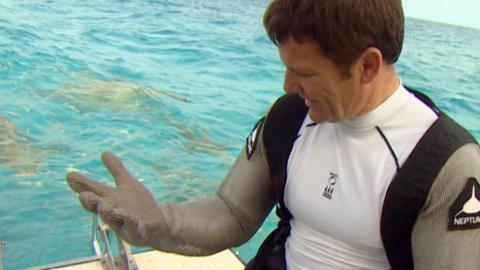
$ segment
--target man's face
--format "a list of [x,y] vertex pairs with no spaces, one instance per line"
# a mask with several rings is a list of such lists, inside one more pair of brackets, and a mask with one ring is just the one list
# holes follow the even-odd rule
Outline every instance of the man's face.
[[288,93],[298,93],[305,101],[305,103],[309,109],[309,115],[312,120],[317,123],[328,122],[340,122],[360,115],[367,101],[367,96],[362,91],[359,75],[355,68],[356,62],[352,66],[351,77],[342,76],[340,67],[327,57],[323,55],[319,47],[313,42],[309,40],[299,43],[290,37],[284,42],[279,45],[279,49],[280,57],[286,67],[284,89]]

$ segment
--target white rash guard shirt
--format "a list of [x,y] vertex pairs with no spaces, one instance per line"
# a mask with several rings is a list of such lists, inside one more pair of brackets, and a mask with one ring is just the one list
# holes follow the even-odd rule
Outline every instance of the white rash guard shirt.
[[287,172],[284,200],[293,217],[290,221],[291,231],[286,243],[286,260],[288,269],[294,270],[301,269],[329,270],[338,269],[390,269],[383,245],[380,232],[381,213],[386,192],[397,170],[397,165],[401,166],[430,125],[437,119],[436,114],[401,85],[385,102],[371,112],[343,123],[327,123],[315,124],[307,114],[289,158]]

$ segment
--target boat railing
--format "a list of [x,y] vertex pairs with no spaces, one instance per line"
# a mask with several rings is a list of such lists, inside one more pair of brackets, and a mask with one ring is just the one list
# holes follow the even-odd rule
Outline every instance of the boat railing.
[[[101,258],[102,267],[106,270],[139,270],[139,269],[131,252],[130,245],[124,241],[115,233],[111,230],[107,224],[103,223],[97,215],[93,215],[92,220],[92,238],[91,242],[93,251],[95,255]],[[118,255],[114,256],[112,249],[112,242],[116,239],[118,250]]]

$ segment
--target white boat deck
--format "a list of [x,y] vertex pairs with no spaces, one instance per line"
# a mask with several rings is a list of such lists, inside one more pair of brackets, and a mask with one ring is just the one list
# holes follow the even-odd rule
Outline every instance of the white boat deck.
[[[140,270],[240,270],[244,269],[244,263],[230,250],[226,250],[210,256],[196,257],[185,256],[157,251],[150,251],[134,254],[133,256],[137,265]],[[34,269],[78,270],[105,270],[100,260],[94,258],[89,262],[74,261],[63,264],[59,264],[41,267]]]

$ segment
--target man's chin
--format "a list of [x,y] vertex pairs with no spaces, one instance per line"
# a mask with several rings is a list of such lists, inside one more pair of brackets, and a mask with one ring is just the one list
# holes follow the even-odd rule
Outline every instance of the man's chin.
[[318,123],[333,122],[327,116],[323,114],[320,114],[313,112],[310,108],[308,112],[309,116],[313,122]]

